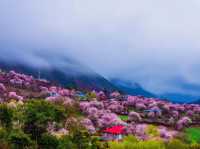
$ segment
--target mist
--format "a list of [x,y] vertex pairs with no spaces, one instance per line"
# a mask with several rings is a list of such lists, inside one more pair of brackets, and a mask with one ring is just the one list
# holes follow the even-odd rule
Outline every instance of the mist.
[[[200,2],[197,0],[170,0],[166,1],[152,0],[142,0],[138,1],[134,0],[103,0],[99,1],[93,0],[61,0],[57,1],[53,0],[0,0],[0,45],[1,59],[18,60],[31,63],[33,65],[42,65],[47,66],[52,57],[61,55],[62,56],[72,57],[91,68],[98,73],[108,78],[119,78],[129,80],[140,83],[146,89],[155,93],[174,92],[198,94],[198,89],[191,88],[187,88],[179,82],[195,86],[200,86],[200,70],[198,67],[200,64],[200,47],[199,43],[200,35],[200,22],[199,18],[200,10]],[[34,53],[50,53],[47,59],[43,59]]]

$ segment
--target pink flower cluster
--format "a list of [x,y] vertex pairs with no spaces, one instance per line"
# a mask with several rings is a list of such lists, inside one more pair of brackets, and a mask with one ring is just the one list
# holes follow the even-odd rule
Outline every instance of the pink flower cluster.
[[176,124],[177,131],[178,130],[180,130],[184,128],[185,127],[189,126],[190,123],[192,123],[192,121],[189,117],[185,116],[183,117],[179,120],[178,121]]
[[56,97],[52,96],[47,97],[45,100],[53,103],[61,103],[65,106],[67,107],[68,106],[72,106],[74,104],[74,100],[69,97],[59,96],[54,96]]
[[80,108],[86,115],[87,113],[88,118],[93,122],[96,127],[103,128],[109,127],[115,125],[124,124],[124,123],[116,114],[111,112],[110,110],[104,108],[106,107],[103,104],[103,102],[93,101],[90,102],[81,102],[80,104]]
[[34,80],[32,76],[24,75],[25,74],[16,73],[15,71],[11,71],[7,74],[7,78],[8,77],[10,78],[10,82],[12,85],[16,85],[21,87],[24,86],[28,88],[30,87]]
[[74,90],[70,90],[55,86],[50,86],[48,90],[48,88],[43,88],[46,90],[50,93],[56,94],[60,96],[74,96],[75,94]]
[[116,125],[122,125],[126,124],[122,121],[121,120],[116,114],[112,113],[104,113],[100,118],[99,116],[98,123],[98,127],[102,128],[106,128],[109,127]]
[[101,91],[96,94],[98,99],[102,101],[105,100],[107,100],[107,98],[104,92],[102,91]]
[[142,119],[139,113],[135,112],[133,112],[133,111],[129,113],[128,118],[129,121],[140,122]]
[[[80,105],[81,110],[86,114],[87,114],[88,118],[93,122],[95,126],[99,127],[112,125],[112,124],[111,120],[118,121],[119,119],[117,120],[114,115],[119,114],[124,114],[128,115],[128,118],[129,122],[146,122],[144,121],[158,123],[170,126],[174,126],[176,123],[176,128],[179,129],[183,128],[191,124],[191,123],[192,122],[187,119],[183,118],[185,115],[189,116],[191,120],[195,119],[195,121],[199,121],[200,119],[200,109],[200,105],[192,104],[175,104],[165,101],[153,98],[147,98],[135,96],[128,96],[126,101],[118,98],[114,98],[110,99],[104,100],[99,99],[99,101],[85,102],[81,102]],[[128,109],[131,109],[135,111],[133,112],[129,112]],[[104,120],[107,119],[108,125]],[[104,116],[105,114],[107,114],[105,119]],[[104,123],[100,122],[102,121],[106,123]],[[108,114],[112,113],[111,115]]]
[[112,112],[119,114],[123,114],[125,110],[125,108],[122,103],[121,103],[118,101],[114,100],[110,102],[109,103],[106,108]]
[[81,122],[84,127],[89,131],[89,133],[93,134],[96,133],[96,130],[91,120],[87,118],[84,118]]
[[116,98],[120,97],[121,94],[119,92],[115,91],[116,92],[112,92],[110,95],[111,98]]
[[[141,116],[142,113],[142,118],[146,118],[152,121],[153,123],[153,121],[157,122],[158,119],[163,122],[167,122],[165,123],[172,126],[176,123],[181,119],[179,118],[186,116],[190,117],[191,120],[194,120],[198,123],[200,120],[200,105],[194,104],[174,104],[167,101],[162,100],[154,98],[149,98],[134,96],[128,96],[126,101],[125,102],[125,109],[127,109],[127,107],[135,110],[139,112],[140,116]],[[178,124],[179,127],[185,127],[185,125],[181,120]],[[150,112],[145,112],[144,114],[144,111],[148,111]]]
[[147,140],[148,138],[148,134],[146,134],[146,130],[147,126],[146,124],[141,124],[131,123],[127,125],[125,129],[125,134],[131,134],[135,135],[138,139],[143,140]]
[[9,92],[9,95],[8,96],[10,99],[23,100],[23,97],[16,94],[18,93],[15,92]]
[[2,83],[0,83],[0,91],[4,92],[5,90],[6,92],[6,88],[4,84]]

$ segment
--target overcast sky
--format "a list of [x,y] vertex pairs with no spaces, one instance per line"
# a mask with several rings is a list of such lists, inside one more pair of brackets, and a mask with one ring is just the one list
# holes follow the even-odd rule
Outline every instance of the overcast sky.
[[0,0],[0,51],[6,50],[10,58],[22,54],[29,59],[32,58],[30,53],[36,50],[40,50],[44,52],[52,51],[74,56],[97,72],[107,77],[119,77],[136,81],[143,85],[147,89],[151,91],[160,93],[168,91],[193,92],[176,83],[182,81],[191,84],[200,85],[200,12],[200,0],[168,0],[164,1],[160,0]]

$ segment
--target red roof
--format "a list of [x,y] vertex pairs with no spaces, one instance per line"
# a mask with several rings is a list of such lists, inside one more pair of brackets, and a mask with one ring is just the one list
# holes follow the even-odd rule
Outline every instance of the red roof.
[[116,134],[122,134],[123,132],[124,126],[114,126],[109,128],[108,128],[103,131],[103,132],[107,133]]

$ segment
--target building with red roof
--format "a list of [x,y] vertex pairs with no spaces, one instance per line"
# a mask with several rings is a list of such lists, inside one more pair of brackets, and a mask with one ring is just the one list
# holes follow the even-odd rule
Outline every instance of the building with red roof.
[[115,126],[108,128],[107,128],[104,130],[102,131],[104,132],[103,139],[106,140],[121,140],[124,132],[124,126],[120,125],[116,126]]

